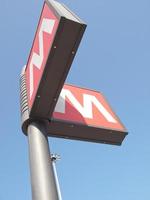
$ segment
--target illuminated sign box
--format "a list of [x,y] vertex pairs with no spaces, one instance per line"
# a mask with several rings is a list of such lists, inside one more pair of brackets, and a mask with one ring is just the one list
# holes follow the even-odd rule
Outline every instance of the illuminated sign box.
[[64,85],[55,108],[52,119],[50,117],[50,122],[47,123],[47,131],[50,137],[51,136],[66,138],[87,141],[104,143],[120,145],[127,134],[127,132],[125,128],[110,106],[105,98],[101,93],[91,90],[81,88],[69,85]]
[[24,121],[29,118],[32,119],[46,119],[52,115],[54,109],[59,95],[63,86],[73,60],[86,27],[86,25],[74,14],[67,8],[62,4],[52,0],[48,0],[44,2],[44,3],[40,18],[35,36],[28,60],[25,71],[25,78],[24,76],[27,91],[25,92],[28,98],[24,98],[25,96],[24,92],[21,99],[26,99],[22,104],[22,114]]
[[67,8],[64,5],[52,0],[45,1],[35,36],[26,67],[23,70],[21,76],[21,105],[22,125],[22,129],[25,134],[27,134],[27,126],[33,121],[43,121],[46,125],[47,131],[49,136],[73,139],[78,140],[104,143],[120,145],[125,137],[127,133],[125,128],[111,108],[103,95],[98,92],[69,85],[64,85],[64,83],[84,32],[86,27],[86,25]]

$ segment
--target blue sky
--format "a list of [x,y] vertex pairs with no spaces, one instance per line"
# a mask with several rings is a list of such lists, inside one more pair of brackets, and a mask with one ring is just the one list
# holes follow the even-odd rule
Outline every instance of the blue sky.
[[[105,95],[120,118],[130,133],[126,138],[121,147],[115,146],[75,141],[59,139],[49,138],[51,148],[51,152],[60,154],[62,158],[58,163],[57,166],[63,199],[68,200],[102,200],[145,200],[150,198],[150,193],[149,189],[150,183],[150,119],[149,115],[150,109],[150,35],[150,1],[146,0],[131,0],[121,1],[117,0],[83,1],[63,0],[63,2],[86,22],[88,26],[81,44],[67,79],[68,83],[101,91]],[[0,103],[1,107],[0,124],[0,130],[1,134],[0,143],[0,200],[6,200],[10,199],[19,200],[31,199],[30,179],[28,159],[28,149],[27,138],[21,132],[19,100],[19,77],[22,66],[26,64],[36,28],[43,2],[42,0],[36,1],[31,0],[21,1],[10,1],[6,0],[1,2],[0,11],[0,55],[1,67],[0,88],[1,94]]]

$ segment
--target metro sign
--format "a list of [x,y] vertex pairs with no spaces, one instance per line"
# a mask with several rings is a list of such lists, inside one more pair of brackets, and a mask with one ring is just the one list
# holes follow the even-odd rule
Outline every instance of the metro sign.
[[55,108],[52,118],[47,126],[49,136],[53,136],[74,139],[83,140],[113,144],[121,144],[127,132],[125,128],[111,108],[105,98],[101,93],[91,90],[81,88],[69,85],[64,85]]
[[[67,8],[63,5],[53,0],[48,0],[44,2],[44,3],[41,15],[35,36],[28,60],[25,72],[26,74],[27,96],[29,111],[29,118],[42,118],[46,119],[52,114],[58,98],[64,83],[77,50],[83,34],[86,27],[86,25]],[[49,90],[48,88],[52,88]]]
[[78,140],[89,141],[120,145],[125,137],[127,133],[125,128],[111,108],[104,96],[100,93],[95,91],[64,84],[66,78],[75,55],[85,30],[86,26],[80,19],[67,8],[64,5],[53,0],[46,0],[44,3],[41,15],[33,43],[26,67],[22,71],[20,80],[21,86],[21,110],[22,130],[26,135],[28,126],[32,121],[42,121],[45,123],[48,135],[50,136],[66,138]]

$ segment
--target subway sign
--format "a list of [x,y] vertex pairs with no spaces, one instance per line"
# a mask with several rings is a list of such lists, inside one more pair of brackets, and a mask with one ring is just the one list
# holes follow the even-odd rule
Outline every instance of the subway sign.
[[127,134],[127,132],[124,126],[119,119],[110,106],[104,95],[99,92],[70,85],[64,85],[57,102],[53,115],[49,118],[49,122],[47,124],[47,131],[49,136],[53,136],[79,140],[97,142],[120,145]]
[[76,53],[86,27],[85,23],[80,20],[76,15],[62,4],[56,1],[50,0],[44,1],[44,3],[33,43],[26,66],[25,73],[26,84],[27,92],[27,101],[28,105],[29,117],[33,119],[40,119],[38,118],[46,119],[52,115],[55,106],[59,95],[63,86]]
[[49,136],[79,140],[84,141],[96,142],[120,145],[127,134],[127,131],[105,98],[100,92],[70,85],[64,84],[70,68],[85,30],[86,26],[84,22],[81,20],[71,11],[62,4],[52,0],[46,0],[44,3],[40,18],[33,43],[26,66],[23,69],[21,76],[21,109],[22,129],[25,134],[27,134],[27,129],[29,124],[34,121],[42,121],[45,123],[48,135]]

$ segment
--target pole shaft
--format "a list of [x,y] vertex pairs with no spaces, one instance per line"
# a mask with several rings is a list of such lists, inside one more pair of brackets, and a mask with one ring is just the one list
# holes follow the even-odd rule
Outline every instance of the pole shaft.
[[55,161],[52,161],[53,170],[54,172],[55,180],[57,188],[59,200],[62,200],[62,197],[59,183],[58,178],[57,172],[56,169]]
[[50,152],[46,132],[44,128],[44,124],[43,123],[39,123],[33,122],[28,127],[28,136],[29,150],[30,170],[31,177],[32,195],[32,200],[59,200],[59,199],[56,186],[52,163],[50,157]]

